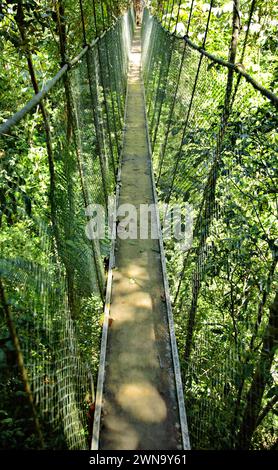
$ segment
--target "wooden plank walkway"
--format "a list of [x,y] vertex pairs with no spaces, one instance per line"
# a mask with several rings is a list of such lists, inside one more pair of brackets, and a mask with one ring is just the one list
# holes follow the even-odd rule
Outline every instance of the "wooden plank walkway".
[[[186,421],[181,428],[180,410],[183,406],[178,399],[167,309],[159,240],[140,239],[138,234],[138,239],[124,239],[117,238],[115,252],[115,267],[113,271],[113,278],[110,316],[113,320],[108,332],[105,362],[103,369],[103,388],[100,377],[97,394],[97,405],[92,449],[128,450],[182,449],[185,445],[181,430],[186,428]],[[151,204],[155,202],[152,181],[152,172],[145,113],[144,90],[141,75],[141,48],[140,31],[137,27],[134,38],[129,71],[126,116],[126,128],[123,151],[119,204],[134,204],[139,215],[140,204]]]

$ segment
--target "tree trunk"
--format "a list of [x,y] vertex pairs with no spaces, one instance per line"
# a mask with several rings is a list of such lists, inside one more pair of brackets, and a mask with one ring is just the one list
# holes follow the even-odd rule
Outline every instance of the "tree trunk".
[[[64,170],[66,178],[67,190],[67,197],[68,201],[67,208],[62,214],[65,237],[68,240],[72,240],[74,236],[74,226],[72,223],[75,217],[74,190],[74,171],[76,164],[70,150],[70,144],[73,133],[73,124],[72,101],[69,75],[67,73],[63,76],[63,80],[65,95],[66,121],[66,142],[63,154]],[[65,250],[68,251],[67,256],[64,257],[64,262],[66,271],[67,289],[67,294],[70,313],[72,318],[74,319],[78,318],[78,308],[76,303],[75,286],[75,269],[71,260],[70,248],[65,247]],[[64,6],[62,0],[56,0],[56,8],[57,26],[59,37],[59,41],[61,62],[61,66],[65,65],[67,61],[67,48],[66,25],[64,20],[65,14]]]
[[[259,304],[257,316],[253,334],[250,342],[249,351],[250,354],[247,357],[245,364],[249,364],[252,356],[255,353],[254,348],[257,337],[258,330],[262,320],[263,312],[265,306],[267,302],[271,289],[273,279],[278,259],[276,254],[275,256],[274,254],[273,259],[267,278],[266,282],[266,286],[263,292],[262,298]],[[233,436],[235,436],[239,421],[240,415],[242,396],[246,380],[243,374],[240,383],[237,390],[237,397],[234,412],[233,428],[234,430]]]
[[4,288],[1,278],[0,279],[0,306],[3,310],[4,316],[9,332],[10,337],[14,347],[17,366],[21,377],[25,393],[27,397],[33,417],[34,426],[40,445],[42,449],[45,447],[44,440],[39,421],[33,398],[33,396],[29,382],[28,373],[25,367],[23,355],[21,349],[20,342],[17,333],[15,325],[13,319],[12,313],[6,299]]
[[[231,111],[231,100],[233,85],[234,70],[229,69],[228,73],[223,113],[222,113],[219,133],[217,142],[216,157],[209,174],[204,194],[204,198],[201,207],[204,205],[204,218],[205,228],[201,237],[196,265],[199,273],[195,272],[193,283],[193,292],[192,299],[187,326],[187,333],[184,356],[186,361],[189,361],[192,348],[193,337],[196,321],[196,316],[198,304],[198,299],[201,287],[202,275],[202,268],[198,269],[204,264],[206,256],[206,250],[205,248],[206,240],[209,235],[210,226],[215,213],[215,202],[219,163],[221,156],[224,138],[229,116]],[[240,28],[240,19],[239,12],[240,4],[239,0],[234,0],[232,35],[230,46],[229,61],[234,64],[236,59],[238,40]]]
[[278,401],[278,397],[276,394],[275,397],[274,395],[265,406],[258,417],[256,424],[257,428],[258,427],[270,411],[274,409],[276,404]]
[[[58,244],[58,232],[56,216],[55,193],[55,176],[54,161],[50,128],[47,113],[45,108],[43,102],[40,102],[39,106],[42,114],[46,137],[46,141],[48,160],[49,169],[50,177],[50,192],[49,196],[50,202],[51,218],[53,229],[57,244]],[[15,18],[21,37],[22,41],[26,46],[25,53],[32,85],[36,95],[39,91],[39,88],[36,77],[32,59],[31,53],[28,46],[28,42],[25,31],[25,26],[24,13],[21,0],[17,4],[17,12]]]
[[256,369],[254,373],[251,385],[246,398],[246,404],[240,429],[237,439],[237,448],[247,450],[250,448],[252,437],[258,425],[260,409],[263,396],[268,380],[274,358],[278,340],[278,292],[277,292],[273,303],[270,308],[269,321],[263,339],[263,345]]

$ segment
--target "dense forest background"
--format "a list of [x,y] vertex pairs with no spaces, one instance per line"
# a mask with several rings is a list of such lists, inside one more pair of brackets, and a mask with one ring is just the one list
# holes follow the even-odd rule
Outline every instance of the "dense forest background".
[[[0,125],[29,101],[58,71],[113,23],[117,25],[93,50],[78,61],[78,69],[72,67],[55,89],[6,135],[1,136],[0,147],[1,169],[0,200],[1,284],[0,353],[1,373],[0,448],[84,448],[88,443],[98,363],[109,240],[104,240],[97,246],[89,243],[84,233],[84,207],[93,202],[108,204],[107,197],[114,191],[123,124],[127,57],[123,43],[132,33],[124,20],[116,21],[129,5],[127,1],[9,0],[0,2]],[[277,274],[277,117],[275,106],[241,83],[237,98],[230,113],[216,195],[219,216],[208,234],[202,235],[203,224],[196,228],[194,245],[186,260],[170,240],[165,246],[189,420],[195,448],[232,448],[277,449],[277,343],[278,339]],[[169,124],[172,95],[182,54],[180,46],[175,43],[170,56],[162,35],[158,58],[153,60],[149,75],[145,77],[151,133],[154,151],[154,164],[160,201],[169,202],[170,178],[182,134],[180,116],[186,115],[188,98],[185,85],[181,85],[178,105]],[[240,30],[235,61],[268,90],[277,93],[277,47],[278,5],[272,0],[240,1]],[[197,90],[196,107],[203,112],[203,123],[194,118],[183,149],[191,157],[191,168],[198,168],[208,153],[208,139],[215,139],[215,119],[222,111],[227,72],[224,68],[207,60],[200,71],[205,86]],[[205,50],[225,60],[230,60],[234,1],[215,0],[212,9]],[[165,28],[181,36],[185,35],[192,2],[154,1],[146,2]],[[170,191],[176,202],[190,202],[198,211],[205,188],[198,173],[183,164]],[[188,37],[198,46],[202,46],[210,4],[201,0],[195,0]],[[188,316],[195,309],[197,313],[194,329],[194,341],[189,356]],[[186,84],[197,71],[192,59],[180,83]],[[160,168],[165,132],[170,136],[164,166]],[[197,279],[194,273],[202,257],[202,277]],[[200,252],[208,243],[210,247],[205,254]],[[167,59],[172,64],[165,74]]]

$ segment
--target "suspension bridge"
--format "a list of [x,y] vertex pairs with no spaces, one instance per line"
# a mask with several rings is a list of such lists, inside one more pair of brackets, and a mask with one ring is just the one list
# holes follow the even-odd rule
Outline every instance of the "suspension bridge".
[[[31,417],[27,435],[33,436],[33,446],[38,448],[101,449],[182,449],[209,448],[213,424],[229,409],[231,435],[225,436],[223,421],[219,433],[222,446],[237,447],[236,437],[247,448],[252,435],[246,414],[237,422],[245,381],[233,394],[233,383],[237,380],[237,367],[241,367],[244,346],[237,334],[252,335],[265,319],[248,318],[241,333],[236,329],[237,313],[225,316],[224,307],[213,302],[214,279],[223,271],[227,276],[221,278],[222,287],[231,282],[231,266],[225,261],[228,249],[233,253],[234,275],[243,256],[238,245],[225,246],[240,230],[233,222],[236,213],[241,215],[246,234],[252,231],[251,220],[259,211],[252,196],[254,177],[246,159],[248,154],[272,152],[271,143],[263,138],[265,130],[258,128],[259,112],[265,108],[273,117],[278,97],[251,78],[240,65],[216,57],[205,50],[213,2],[207,12],[207,24],[202,46],[197,46],[188,36],[194,1],[191,6],[186,35],[181,37],[169,30],[170,1],[160,18],[145,8],[141,25],[137,27],[133,7],[91,44],[87,43],[84,19],[81,14],[85,47],[72,62],[65,62],[59,72],[19,111],[0,126],[1,146],[8,162],[4,169],[10,177],[2,209],[11,237],[5,236],[1,257],[1,301],[4,314],[2,332],[6,349],[12,351],[1,371],[1,383],[12,384],[13,393],[24,393],[25,412]],[[171,241],[163,241],[158,202],[168,205],[187,203],[194,207],[193,244],[183,251]],[[139,211],[140,205],[153,205],[156,237],[131,238],[119,236],[125,229],[114,209],[130,203]],[[105,237],[90,237],[90,224],[97,208],[102,206],[106,217]],[[272,279],[277,260],[269,251],[261,262]],[[266,178],[265,167],[256,166],[256,180],[262,187]],[[108,234],[111,195],[113,200],[112,237]],[[261,341],[275,341],[273,330],[267,330]],[[215,312],[215,323],[211,324],[205,314],[211,307]],[[5,393],[4,405],[9,410],[11,400]],[[177,315],[176,327],[180,352],[177,345],[173,312]],[[269,328],[276,322],[275,312],[270,318]],[[28,175],[22,173],[22,164],[28,165]],[[21,411],[16,408],[14,418],[19,419]],[[171,278],[166,272],[171,266]]]

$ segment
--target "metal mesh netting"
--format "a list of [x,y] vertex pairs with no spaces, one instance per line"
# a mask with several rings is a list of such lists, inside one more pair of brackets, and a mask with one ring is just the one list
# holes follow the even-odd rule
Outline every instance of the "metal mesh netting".
[[[173,206],[189,204],[193,212],[193,244],[187,251],[180,250],[174,240],[165,240],[166,255],[176,322],[176,330],[185,385],[185,398],[192,446],[196,449],[212,449],[244,447],[245,443],[248,403],[254,399],[250,396],[257,372],[264,386],[263,403],[272,397],[277,383],[276,364],[272,345],[275,338],[272,327],[274,321],[269,312],[277,284],[275,269],[277,262],[277,249],[274,242],[277,238],[276,203],[274,187],[275,169],[277,165],[277,119],[274,106],[242,78],[227,123],[225,115],[225,99],[228,69],[213,62],[190,47],[185,41],[170,34],[162,28],[159,22],[145,10],[143,25],[143,67],[151,142],[153,147],[153,162],[159,199],[168,205],[169,213]],[[275,442],[276,416],[275,411],[262,418],[264,433],[258,425],[256,432],[257,446],[270,446]],[[262,390],[258,384],[254,396]]]
[[94,382],[97,371],[105,281],[104,262],[110,251],[110,238],[97,241],[88,239],[84,230],[91,217],[86,217],[85,208],[91,204],[100,204],[107,208],[108,197],[114,194],[115,178],[120,154],[129,49],[131,42],[134,20],[131,9],[79,60],[78,66],[71,68],[48,94],[43,103],[46,117],[44,122],[38,106],[15,126],[8,135],[1,135],[1,194],[5,201],[1,208],[1,362],[1,424],[2,448],[19,448],[88,449],[92,422],[90,407],[94,401]]

